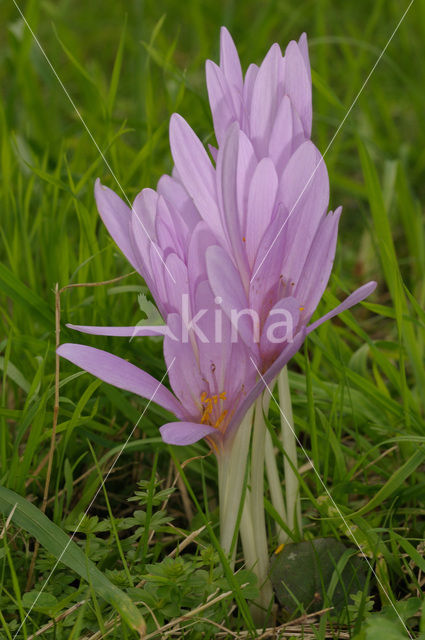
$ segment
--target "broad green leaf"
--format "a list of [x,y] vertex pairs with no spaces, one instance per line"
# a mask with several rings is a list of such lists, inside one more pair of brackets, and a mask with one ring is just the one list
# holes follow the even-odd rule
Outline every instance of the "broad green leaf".
[[7,517],[15,506],[11,522],[20,527],[36,538],[41,545],[61,562],[77,573],[85,580],[90,583],[95,593],[103,598],[114,607],[131,628],[137,631],[142,639],[145,631],[145,622],[140,612],[128,596],[105,577],[87,557],[81,549],[71,540],[69,536],[36,507],[18,494],[4,487],[0,487],[0,511]]
[[277,597],[280,603],[288,612],[293,613],[298,610],[301,604],[302,610],[315,611],[321,609],[329,603],[338,611],[344,608],[348,602],[350,593],[354,593],[365,588],[366,576],[366,567],[364,561],[355,555],[357,550],[348,548],[339,540],[332,538],[318,538],[314,540],[285,545],[283,550],[273,556],[271,563],[271,580]]

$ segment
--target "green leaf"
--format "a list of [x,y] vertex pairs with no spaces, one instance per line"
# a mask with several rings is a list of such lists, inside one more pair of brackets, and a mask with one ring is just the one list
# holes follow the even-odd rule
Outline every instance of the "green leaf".
[[126,33],[127,21],[127,15],[125,15],[124,24],[122,30],[119,44],[114,64],[110,85],[106,103],[108,113],[111,115],[112,113],[117,91],[122,64],[124,47]]
[[107,579],[86,556],[82,550],[73,542],[65,532],[52,522],[36,507],[18,494],[4,487],[0,487],[0,511],[7,517],[15,507],[12,517],[12,521],[16,526],[20,527],[36,538],[42,546],[64,564],[76,572],[85,580],[90,583],[95,593],[112,605],[132,629],[136,630],[142,638],[145,631],[145,622],[140,612],[127,595]]
[[161,315],[158,310],[153,303],[148,300],[145,294],[141,293],[138,297],[138,303],[141,310],[146,315],[146,319],[140,320],[137,324],[137,326],[141,325],[141,326],[145,325],[149,326],[158,325],[163,325],[164,323]]
[[313,540],[287,544],[278,555],[274,555],[271,561],[271,580],[277,597],[282,606],[292,614],[302,606],[302,610],[310,612],[322,609],[329,602],[337,612],[344,608],[349,600],[349,594],[365,589],[366,571],[363,560],[354,555],[355,549],[348,548],[339,540],[332,538],[318,538]]
[[353,515],[359,516],[377,507],[386,499],[398,490],[399,488],[404,482],[416,469],[423,461],[425,458],[425,447],[421,447],[415,451],[413,455],[398,469],[393,474],[385,484],[374,496],[369,502],[356,512]]
[[43,325],[49,329],[53,329],[55,325],[54,310],[53,312],[54,305],[53,296],[51,307],[37,294],[30,289],[24,284],[4,265],[0,263],[0,289],[8,296],[18,304],[31,313],[32,317],[38,319]]
[[[24,392],[28,393],[30,389],[30,385],[18,368],[11,362],[9,361],[7,365],[6,375],[18,385]],[[0,370],[4,371],[5,367],[5,359],[2,357],[0,357]]]

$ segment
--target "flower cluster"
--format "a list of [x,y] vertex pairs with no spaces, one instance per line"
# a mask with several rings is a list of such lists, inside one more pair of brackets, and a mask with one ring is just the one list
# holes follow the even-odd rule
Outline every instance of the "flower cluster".
[[325,320],[359,302],[375,288],[373,281],[360,288],[329,314],[308,325],[328,283],[334,259],[341,208],[329,213],[329,180],[324,160],[310,139],[312,116],[310,69],[306,36],[289,43],[284,56],[276,43],[271,47],[260,67],[250,64],[244,79],[238,55],[229,32],[222,27],[219,66],[208,60],[206,70],[209,97],[218,147],[207,150],[185,120],[175,113],[170,120],[170,144],[175,166],[172,176],[162,176],[155,190],[143,188],[130,209],[113,191],[96,181],[95,193],[98,210],[113,239],[147,284],[165,322],[163,327],[101,327],[69,326],[87,333],[120,336],[164,334],[164,355],[173,394],[150,375],[131,364],[104,351],[78,344],[62,344],[57,353],[111,384],[151,399],[172,412],[178,420],[161,427],[161,435],[167,443],[185,445],[205,437],[219,455],[232,440],[240,423],[267,383],[271,382],[300,347],[306,335]]

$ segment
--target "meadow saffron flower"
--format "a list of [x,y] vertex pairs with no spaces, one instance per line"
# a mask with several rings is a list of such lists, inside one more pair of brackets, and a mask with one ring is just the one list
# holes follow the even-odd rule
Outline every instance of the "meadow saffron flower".
[[[222,28],[220,66],[207,62],[207,84],[218,148],[210,147],[211,157],[185,120],[175,113],[170,120],[170,144],[175,166],[172,176],[162,176],[156,190],[144,189],[129,208],[113,191],[96,182],[95,195],[100,214],[113,239],[147,283],[164,321],[164,326],[110,327],[69,326],[83,332],[110,336],[164,335],[164,356],[172,392],[145,371],[105,351],[78,344],[64,344],[57,353],[105,381],[156,402],[177,418],[159,428],[164,442],[183,446],[205,438],[218,458],[221,546],[231,555],[253,425],[253,454],[249,473],[250,480],[242,518],[242,541],[248,565],[253,567],[262,586],[259,603],[266,611],[272,594],[268,578],[268,551],[263,508],[263,483],[267,429],[264,421],[262,393],[299,349],[307,334],[326,320],[364,299],[376,286],[372,281],[354,292],[343,303],[310,325],[310,321],[327,285],[335,255],[340,208],[328,214],[329,180],[323,157],[311,141],[311,80],[306,35],[289,44],[283,57],[278,44],[273,45],[260,66],[250,65],[244,79],[238,56],[229,32]],[[288,511],[293,511],[298,487],[289,483]]]
[[77,344],[64,344],[58,349],[59,354],[107,382],[153,400],[175,415],[180,420],[163,426],[160,431],[164,439],[175,444],[190,444],[205,437],[217,452],[234,430],[228,427],[236,410],[255,383],[256,373],[249,359],[248,349],[242,341],[230,343],[230,322],[223,313],[219,327],[221,340],[216,340],[217,327],[214,311],[217,306],[207,278],[205,256],[207,248],[216,242],[213,234],[200,217],[181,185],[166,175],[159,182],[157,192],[146,188],[137,197],[131,209],[111,190],[97,182],[95,189],[97,205],[105,224],[118,245],[149,286],[159,309],[167,322],[167,326],[98,327],[67,325],[80,331],[93,334],[117,336],[164,335],[164,356],[171,386],[175,395],[147,373],[126,361],[99,349]]
[[[239,406],[252,404],[252,393],[256,386],[256,372],[250,359],[250,351],[242,340],[232,342],[230,321],[220,310],[208,281],[205,257],[208,249],[217,243],[215,236],[199,215],[192,202],[180,184],[167,175],[159,181],[157,192],[146,188],[136,198],[131,209],[111,190],[97,182],[95,189],[97,205],[104,222],[118,245],[148,284],[167,325],[161,326],[99,327],[67,325],[82,332],[100,335],[119,336],[164,335],[164,357],[169,370],[169,380],[175,395],[150,375],[121,358],[92,347],[76,344],[64,344],[59,348],[58,354],[109,383],[153,400],[175,415],[180,422],[172,422],[161,427],[161,435],[166,442],[181,445],[190,444],[205,437],[217,453],[234,434],[243,416],[238,412],[237,421],[233,420]],[[288,361],[297,347],[297,342],[287,345],[284,358]]]
[[[361,287],[334,310],[308,327],[309,321],[327,285],[334,259],[340,211],[328,213],[329,181],[323,158],[308,137],[311,130],[311,86],[306,37],[302,36],[299,43],[289,43],[284,58],[274,44],[259,68],[251,64],[244,82],[238,56],[229,33],[222,28],[220,67],[207,62],[208,87],[218,145],[215,167],[202,144],[185,120],[175,113],[170,121],[170,143],[175,165],[173,176],[162,176],[156,190],[144,189],[136,198],[131,209],[115,193],[97,182],[94,190],[100,215],[115,241],[146,282],[167,325],[160,327],[73,327],[88,333],[121,336],[164,334],[164,356],[168,365],[175,359],[168,375],[177,399],[161,385],[154,399],[182,421],[161,427],[162,439],[172,444],[188,444],[206,436],[217,447],[230,437],[264,387],[264,382],[270,383],[301,345],[306,334],[323,321],[359,302],[373,290],[375,282]],[[106,381],[149,398],[157,382],[146,373],[111,355],[80,345],[62,345],[58,353]],[[186,343],[180,339],[190,316],[194,317],[205,314],[201,322],[206,340],[201,339],[194,326]],[[216,328],[217,300],[223,313],[220,332]],[[241,343],[231,340],[231,326],[236,324]],[[263,381],[256,381],[256,365],[263,372]]]
[[238,54],[230,34],[226,28],[222,26],[220,41],[220,66],[208,60],[206,64],[206,74],[208,91],[217,142],[221,145],[229,127],[234,121],[238,122],[242,131],[250,138],[258,158],[271,157],[277,166],[283,165],[303,140],[310,138],[312,123],[312,103],[311,74],[306,33],[302,35],[297,44],[294,40],[289,43],[283,57],[278,43],[273,44],[259,68],[256,64],[250,64],[244,79]]
[[[311,130],[311,79],[306,36],[301,37],[299,43],[290,42],[283,57],[277,43],[271,47],[260,67],[251,64],[244,79],[236,49],[228,31],[222,27],[220,65],[207,61],[208,89],[218,149],[212,149],[215,166],[198,138],[183,118],[175,114],[170,121],[170,140],[176,174],[195,204],[200,214],[221,242],[207,249],[207,268],[209,281],[229,318],[238,317],[238,330],[267,381],[285,364],[279,357],[288,342],[274,339],[291,323],[290,337],[308,333],[326,319],[352,306],[370,294],[377,285],[373,281],[361,287],[332,312],[308,327],[308,324],[326,288],[334,260],[341,207],[328,214],[329,180],[323,157],[309,138]],[[258,344],[252,345],[255,332],[259,335]],[[247,308],[251,313],[239,319]]]

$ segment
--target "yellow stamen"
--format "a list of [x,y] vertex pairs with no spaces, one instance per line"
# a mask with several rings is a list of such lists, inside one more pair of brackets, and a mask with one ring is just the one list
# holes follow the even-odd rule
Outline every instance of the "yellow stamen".
[[219,428],[220,425],[222,421],[223,421],[227,414],[228,413],[227,410],[224,410],[220,415],[220,416],[216,422],[213,426],[216,428]]
[[201,424],[209,424],[215,428],[219,428],[220,425],[223,421],[228,413],[228,410],[223,410],[220,414],[218,418],[215,422],[212,422],[211,417],[214,407],[218,402],[220,400],[226,400],[226,392],[222,392],[211,397],[207,396],[206,392],[202,392],[201,397],[201,403],[203,406],[203,412],[201,418]]
[[302,311],[304,310],[304,307],[299,307],[299,310]]

